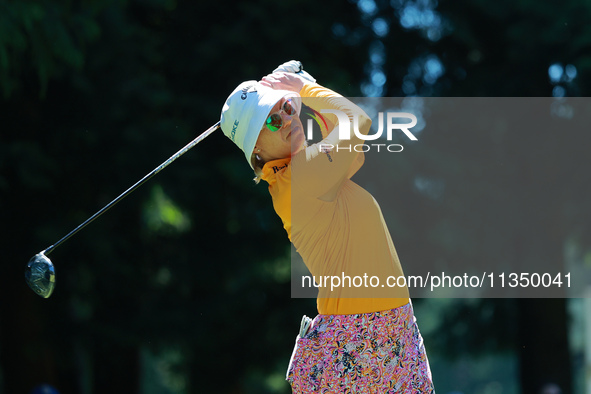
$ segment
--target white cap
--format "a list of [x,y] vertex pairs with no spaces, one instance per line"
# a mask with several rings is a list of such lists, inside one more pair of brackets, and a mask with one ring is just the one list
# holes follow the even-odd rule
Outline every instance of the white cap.
[[[300,97],[296,92],[284,90],[276,90],[263,85],[255,80],[242,82],[230,95],[227,99],[222,109],[221,116],[221,128],[225,135],[229,138],[243,151],[250,166],[252,167],[251,158],[255,146],[260,132],[264,125],[268,116],[275,105],[285,96]],[[297,99],[295,105],[298,115],[300,110],[300,101]]]

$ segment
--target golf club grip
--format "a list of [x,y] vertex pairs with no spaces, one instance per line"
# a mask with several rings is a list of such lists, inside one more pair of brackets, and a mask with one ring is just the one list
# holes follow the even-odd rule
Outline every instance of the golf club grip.
[[61,239],[40,253],[47,255],[54,249],[93,221],[136,189],[166,167],[193,147],[220,127],[221,122],[219,121],[189,143],[156,168],[146,175],[116,198],[77,227]]

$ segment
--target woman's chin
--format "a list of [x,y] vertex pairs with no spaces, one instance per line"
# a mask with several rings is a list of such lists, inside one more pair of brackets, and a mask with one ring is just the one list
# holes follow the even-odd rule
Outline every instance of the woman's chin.
[[304,148],[306,147],[306,142],[304,137],[303,134],[298,134],[296,135],[292,135],[291,142],[291,149],[292,155],[300,151]]

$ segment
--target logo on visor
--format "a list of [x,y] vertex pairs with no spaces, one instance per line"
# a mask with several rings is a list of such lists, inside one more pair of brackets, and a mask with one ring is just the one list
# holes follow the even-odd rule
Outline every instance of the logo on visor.
[[247,93],[257,92],[255,85],[251,85],[244,87],[242,90],[241,98],[242,100],[246,100],[247,96]]
[[233,141],[235,140],[235,136],[236,132],[239,122],[239,120],[235,120],[235,121],[232,128],[231,133],[231,140]]

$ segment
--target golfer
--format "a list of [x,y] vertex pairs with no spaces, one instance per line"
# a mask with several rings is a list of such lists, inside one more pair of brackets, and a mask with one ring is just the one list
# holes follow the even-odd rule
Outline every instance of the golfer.
[[[399,277],[404,274],[378,204],[368,192],[350,180],[363,164],[364,156],[353,147],[364,142],[353,130],[358,129],[363,136],[369,133],[371,122],[368,116],[357,106],[339,94],[320,85],[301,68],[301,63],[291,60],[260,81],[248,81],[241,84],[230,94],[222,109],[221,126],[224,133],[243,151],[248,162],[255,172],[257,182],[261,179],[267,182],[275,210],[282,220],[288,236],[315,279],[329,274],[340,277],[377,276],[384,284],[387,277]],[[344,283],[339,288],[320,287],[317,302],[318,314],[311,323],[304,318],[288,368],[287,377],[294,393],[434,393],[428,360],[406,287],[357,287]],[[303,106],[313,112],[322,132],[322,141],[308,146],[300,114]]]

